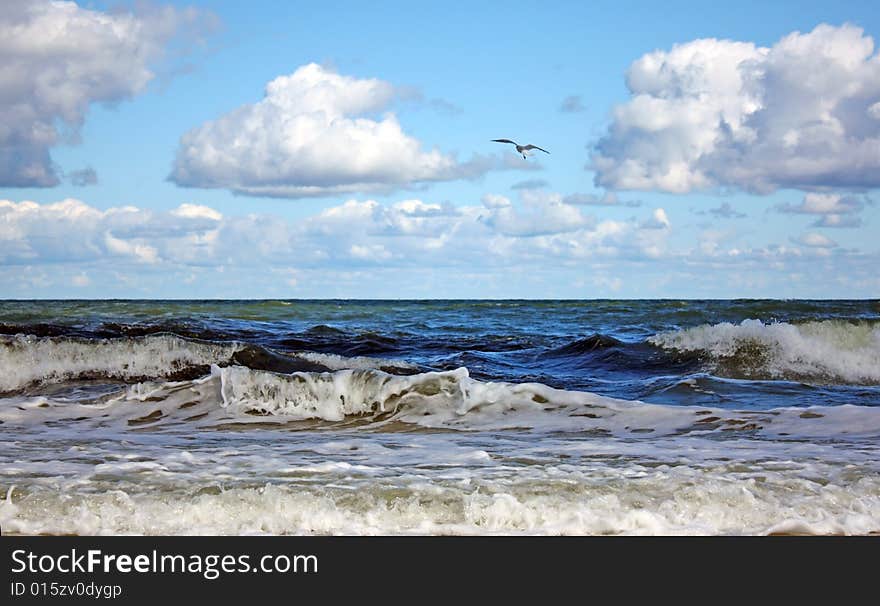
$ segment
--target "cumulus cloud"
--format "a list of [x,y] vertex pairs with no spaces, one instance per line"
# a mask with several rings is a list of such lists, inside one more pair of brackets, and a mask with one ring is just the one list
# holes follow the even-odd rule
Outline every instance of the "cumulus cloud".
[[[205,15],[194,10],[157,7],[135,13],[117,12],[107,13],[80,7],[75,2],[51,2],[47,0],[7,0],[0,11],[0,175],[0,185],[16,187],[47,187],[59,184],[61,171],[51,159],[50,149],[60,143],[76,143],[89,106],[94,103],[115,103],[140,93],[154,77],[151,67],[164,53],[169,42],[183,29],[192,31],[204,23]],[[74,183],[91,184],[94,172],[75,171],[69,175]]]
[[641,224],[642,228],[647,229],[670,229],[671,224],[663,208],[656,208],[649,219],[644,220]]
[[465,163],[436,149],[424,149],[419,141],[405,133],[395,114],[388,110],[397,93],[395,87],[382,80],[345,76],[313,63],[268,82],[263,100],[242,107],[191,130],[181,138],[170,180],[181,186],[228,189],[238,194],[294,198],[331,195],[362,191],[385,191],[431,182],[477,177],[492,169],[529,167],[524,161],[514,163],[506,156],[475,156]]
[[820,25],[807,33],[793,32],[768,48],[731,40],[701,39],[644,55],[631,66],[626,77],[631,99],[613,110],[613,120],[606,134],[597,141],[590,168],[596,171],[596,185],[617,189],[659,190],[678,193],[725,186],[764,194],[783,187],[810,190],[818,188],[870,188],[880,186],[880,122],[876,108],[880,98],[880,56],[874,50],[874,40],[855,25]]
[[202,218],[214,221],[218,221],[222,219],[222,214],[215,210],[207,206],[185,203],[180,205],[177,209],[171,211],[172,215],[183,218]]
[[517,209],[502,197],[487,205],[488,198],[484,198],[484,202],[491,212],[482,217],[482,221],[499,233],[508,236],[523,236],[528,237],[572,232],[592,226],[594,222],[593,218],[583,215],[577,208],[559,200],[558,196],[524,195],[525,211]]

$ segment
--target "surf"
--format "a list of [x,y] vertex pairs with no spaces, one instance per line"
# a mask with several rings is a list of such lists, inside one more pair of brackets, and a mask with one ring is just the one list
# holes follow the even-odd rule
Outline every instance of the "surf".
[[317,371],[356,367],[373,367],[395,372],[413,372],[416,367],[408,363],[382,359],[359,357],[352,358],[312,352],[279,352],[262,346],[234,341],[220,342],[189,339],[169,333],[144,336],[101,339],[90,339],[79,337],[41,337],[30,335],[0,336],[0,394],[11,394],[24,389],[73,381],[98,380],[137,382],[153,379],[195,379],[209,373],[212,365],[241,365],[251,368],[280,372]]
[[839,320],[806,321],[797,323],[781,322],[765,322],[754,319],[746,319],[737,324],[731,323],[706,324],[681,330],[664,332],[651,337],[648,342],[665,350],[698,354],[704,357],[721,376],[740,378],[797,380],[811,382],[875,385],[880,384],[880,322],[868,320],[855,321]]

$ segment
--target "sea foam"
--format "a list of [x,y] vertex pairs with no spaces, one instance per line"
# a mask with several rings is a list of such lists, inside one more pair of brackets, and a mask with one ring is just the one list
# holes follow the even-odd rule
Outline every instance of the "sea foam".
[[256,424],[280,426],[310,420],[310,429],[331,428],[338,422],[370,424],[378,431],[393,423],[425,428],[465,431],[508,430],[512,429],[596,436],[658,437],[664,435],[756,435],[776,437],[853,439],[880,435],[880,408],[854,405],[776,408],[771,410],[735,410],[690,406],[672,406],[616,399],[586,392],[555,389],[538,383],[485,382],[471,378],[466,368],[398,377],[378,370],[350,370],[282,374],[236,366],[212,366],[210,374],[196,381],[142,382],[89,402],[40,396],[0,399],[0,421],[9,426],[115,427],[121,430],[160,428],[206,428]]
[[18,336],[0,338],[0,367],[4,371],[0,376],[0,392],[9,392],[34,384],[55,383],[75,379],[101,377],[121,380],[157,377],[168,377],[192,367],[207,367],[211,364],[229,359],[240,346],[233,344],[219,344],[189,340],[174,335],[166,334],[147,337],[91,340],[74,338]]
[[[824,483],[756,467],[754,477],[726,468],[696,469],[683,466],[651,468],[633,464],[625,468],[599,468],[588,473],[571,467],[553,467],[543,479],[509,476],[465,482],[371,479],[361,484],[330,470],[318,476],[324,480],[312,485],[277,483],[215,490],[175,487],[143,493],[133,486],[124,490],[60,493],[38,486],[25,491],[10,490],[6,500],[0,500],[0,522],[6,532],[28,534],[153,534],[158,535],[241,534],[556,534],[690,535],[795,533],[800,534],[865,534],[880,531],[880,481],[876,478]],[[339,486],[343,478],[357,490]]]
[[364,357],[347,358],[343,356],[305,352],[280,353],[256,346],[237,342],[221,343],[184,338],[173,334],[157,334],[148,336],[101,339],[89,339],[70,337],[39,337],[31,335],[0,336],[0,393],[16,391],[31,386],[86,379],[107,379],[125,382],[167,378],[193,378],[207,374],[211,365],[229,365],[234,363],[267,364],[271,366],[286,366],[288,370],[308,368],[330,370],[361,368],[378,368],[400,372],[413,372],[418,367],[399,361]]
[[699,326],[682,330],[661,333],[649,339],[651,344],[670,350],[703,354],[709,358],[723,376],[760,379],[784,379],[825,383],[866,384],[874,385],[880,383],[880,322],[872,321],[851,322],[840,320],[815,321],[793,324],[783,322],[767,323],[752,318],[738,324],[726,323]]

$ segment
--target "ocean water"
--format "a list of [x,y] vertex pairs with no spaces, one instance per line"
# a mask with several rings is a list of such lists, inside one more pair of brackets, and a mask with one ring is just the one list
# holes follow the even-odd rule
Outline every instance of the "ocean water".
[[880,301],[4,301],[0,307],[0,526],[6,534],[865,534],[880,531]]

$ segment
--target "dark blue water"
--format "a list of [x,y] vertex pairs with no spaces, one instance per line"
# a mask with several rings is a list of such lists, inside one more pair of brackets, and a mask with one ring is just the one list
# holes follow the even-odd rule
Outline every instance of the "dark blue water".
[[[560,389],[583,390],[625,399],[670,404],[757,408],[850,404],[880,405],[880,348],[876,336],[880,321],[880,301],[779,301],[775,300],[693,301],[385,301],[37,301],[0,303],[0,334],[30,334],[43,337],[132,338],[164,333],[213,342],[244,342],[276,352],[304,351],[405,360],[424,370],[470,369],[471,376],[482,380],[543,383]],[[703,343],[688,349],[658,346],[651,337],[728,323],[738,326],[749,319],[766,324],[818,329],[797,342],[781,341],[771,328],[763,335],[747,331],[725,356]],[[823,355],[832,366],[841,352],[852,354],[867,370],[860,377],[823,365]]]

